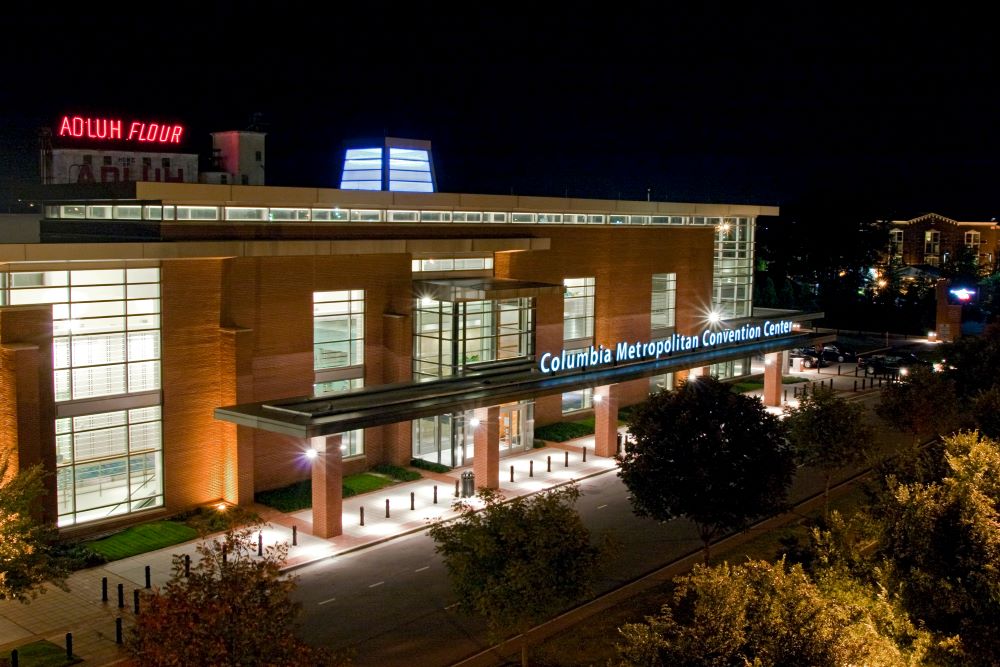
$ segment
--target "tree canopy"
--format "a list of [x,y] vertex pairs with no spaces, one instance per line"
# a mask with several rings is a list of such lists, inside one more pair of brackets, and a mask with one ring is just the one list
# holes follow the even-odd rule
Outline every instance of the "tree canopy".
[[877,409],[877,413],[898,429],[911,434],[915,444],[920,438],[946,434],[958,427],[962,418],[954,381],[946,375],[924,367],[913,367],[905,381],[888,383],[882,390],[881,401]]
[[64,588],[66,573],[63,561],[52,552],[57,535],[55,527],[39,519],[38,512],[38,501],[44,493],[42,466],[35,466],[16,472],[8,453],[0,451],[0,599],[14,599],[25,602],[45,590],[44,583],[48,581]]
[[802,464],[820,469],[825,474],[825,499],[828,495],[831,477],[834,472],[846,466],[860,464],[865,460],[872,448],[873,430],[865,420],[864,409],[860,404],[849,402],[838,396],[830,389],[823,388],[801,399],[798,406],[786,408],[786,417],[784,421],[790,443],[798,459]]
[[590,535],[573,506],[580,493],[574,484],[507,501],[495,490],[481,489],[478,496],[485,505],[480,509],[468,502],[455,503],[461,514],[455,521],[435,524],[429,532],[442,556],[462,610],[483,616],[487,621],[492,639],[498,641],[513,632],[521,632],[587,592],[597,572],[602,550],[591,544]]
[[925,633],[918,632],[901,612],[866,588],[846,579],[826,579],[816,584],[796,565],[789,567],[784,563],[750,562],[735,566],[724,564],[714,567],[696,565],[692,573],[674,580],[676,589],[659,614],[647,617],[645,623],[628,624],[619,629],[622,639],[616,646],[620,665],[715,667],[742,665],[765,667],[808,665],[816,667],[869,664],[887,667],[915,664],[923,654],[928,639]]
[[181,556],[174,556],[172,576],[163,589],[156,589],[143,597],[141,611],[128,635],[126,648],[139,664],[157,667],[192,665],[239,666],[293,664],[328,665],[337,663],[327,652],[307,646],[294,635],[295,621],[299,608],[289,597],[295,586],[294,579],[282,576],[280,569],[287,556],[287,542],[267,547],[263,557],[257,557],[256,534],[260,525],[228,530],[223,538],[202,543],[198,547],[199,560],[191,567],[189,578],[184,576],[184,562]]
[[687,382],[674,392],[659,392],[631,414],[628,424],[633,441],[618,458],[619,476],[629,489],[631,503],[636,514],[664,521],[683,516],[697,524],[708,561],[710,541],[719,534],[742,527],[749,521],[778,511],[783,507],[794,469],[793,455],[779,418],[767,412],[759,399],[733,393],[728,386],[713,378],[702,377]]

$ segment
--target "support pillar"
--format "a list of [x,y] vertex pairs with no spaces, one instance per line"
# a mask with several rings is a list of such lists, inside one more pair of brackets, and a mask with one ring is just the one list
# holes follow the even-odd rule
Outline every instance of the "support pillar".
[[595,455],[605,457],[614,457],[617,452],[617,444],[618,406],[619,396],[618,385],[605,385],[594,388],[595,434]]
[[763,399],[764,405],[775,407],[781,405],[782,399],[782,376],[783,372],[782,361],[784,355],[780,352],[773,352],[764,354],[764,378]]
[[327,538],[342,535],[342,472],[341,435],[313,437],[308,445],[318,453],[312,463],[312,494],[313,534],[318,537]]
[[499,489],[499,431],[500,409],[498,405],[486,408],[478,408],[474,410],[474,417],[479,422],[474,431],[474,448],[473,467],[477,488]]

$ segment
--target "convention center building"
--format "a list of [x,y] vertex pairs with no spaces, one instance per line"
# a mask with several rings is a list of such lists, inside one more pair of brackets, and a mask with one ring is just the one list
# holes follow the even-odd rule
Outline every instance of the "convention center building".
[[[765,354],[767,403],[779,403],[781,351],[802,345],[806,337],[791,314],[754,312],[752,301],[755,218],[779,212],[766,206],[484,195],[384,189],[382,181],[395,178],[388,164],[378,173],[379,187],[350,187],[366,180],[362,162],[338,189],[171,182],[122,182],[54,193],[43,205],[39,243],[0,243],[0,444],[20,467],[40,462],[52,472],[45,510],[68,534],[97,532],[133,520],[221,501],[249,505],[257,492],[313,477],[315,535],[340,534],[340,477],[383,463],[407,465],[415,458],[455,467],[472,466],[479,486],[497,486],[501,457],[533,447],[534,427],[593,412],[596,419],[596,456],[614,456],[617,408],[638,402],[692,373],[730,377],[748,373],[752,359]],[[411,183],[433,180],[412,144],[397,155],[387,143],[378,154],[412,161]]]

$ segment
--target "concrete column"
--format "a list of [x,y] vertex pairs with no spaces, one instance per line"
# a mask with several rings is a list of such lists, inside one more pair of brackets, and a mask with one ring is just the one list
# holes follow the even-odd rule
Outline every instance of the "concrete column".
[[474,417],[479,422],[474,431],[474,447],[473,470],[475,476],[477,488],[499,489],[499,429],[500,409],[498,405],[486,408],[478,408],[474,410]]
[[605,457],[614,457],[617,452],[619,385],[605,385],[594,388],[595,434],[595,455]]
[[765,353],[764,359],[765,364],[764,373],[763,401],[766,406],[780,406],[782,402],[782,379],[783,371],[782,362],[785,355],[779,352],[773,353]]
[[342,471],[341,436],[339,435],[315,437],[309,441],[309,446],[318,453],[312,463],[313,536],[327,538],[342,535]]

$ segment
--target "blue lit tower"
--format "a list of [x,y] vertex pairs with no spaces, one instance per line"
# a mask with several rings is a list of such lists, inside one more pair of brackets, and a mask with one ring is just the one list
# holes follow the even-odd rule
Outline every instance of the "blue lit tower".
[[381,140],[354,143],[346,147],[340,184],[340,189],[413,192],[436,192],[436,182],[430,141],[386,137]]

